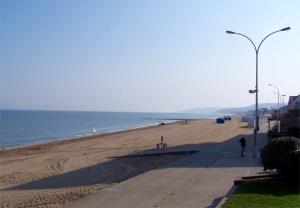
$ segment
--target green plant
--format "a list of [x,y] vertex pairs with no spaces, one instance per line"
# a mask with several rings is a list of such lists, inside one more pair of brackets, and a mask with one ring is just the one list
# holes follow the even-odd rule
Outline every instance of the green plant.
[[296,184],[284,183],[286,182],[281,180],[275,179],[263,179],[265,180],[259,179],[261,180],[247,182],[238,186],[237,189],[233,195],[231,195],[222,208],[300,208],[300,198],[299,196],[300,192],[299,188]]
[[262,149],[261,154],[261,161],[264,169],[276,169],[279,173],[279,174],[287,179],[295,180],[299,180],[300,158],[300,139],[293,137],[282,137],[280,138],[274,138]]

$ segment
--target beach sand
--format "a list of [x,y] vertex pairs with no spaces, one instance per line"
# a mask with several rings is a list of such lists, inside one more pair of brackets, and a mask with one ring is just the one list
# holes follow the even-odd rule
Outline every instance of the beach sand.
[[216,124],[214,120],[193,120],[188,124],[184,124],[180,122],[137,129],[120,132],[76,139],[60,141],[14,149],[5,150],[0,152],[0,207],[61,207],[69,200],[75,200],[89,194],[142,173],[149,170],[154,169],[176,160],[185,155],[168,155],[145,157],[115,157],[118,156],[136,153],[142,153],[150,149],[154,149],[156,144],[160,142],[160,137],[164,135],[164,140],[168,145],[168,150],[187,149],[197,149],[197,145],[221,142],[243,134],[252,134],[252,129],[245,128],[246,124],[241,122],[239,118],[236,118],[223,124]]

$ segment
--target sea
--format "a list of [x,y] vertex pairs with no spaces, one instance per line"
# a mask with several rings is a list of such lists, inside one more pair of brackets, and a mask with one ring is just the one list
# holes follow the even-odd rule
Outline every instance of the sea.
[[79,111],[51,111],[29,110],[0,110],[0,146],[1,148],[25,146],[38,143],[43,143],[65,139],[77,138],[94,134],[98,134],[114,132],[142,127],[174,122],[179,120],[192,119],[197,119],[214,118],[220,115],[212,113],[204,114],[167,113],[156,113],[122,112],[101,112]]

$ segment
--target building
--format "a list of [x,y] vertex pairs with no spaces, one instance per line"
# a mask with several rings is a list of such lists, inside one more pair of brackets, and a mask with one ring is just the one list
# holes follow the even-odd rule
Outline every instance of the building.
[[296,95],[298,96],[290,96],[289,99],[288,104],[288,108],[289,110],[296,109],[300,109],[300,95]]
[[290,96],[287,108],[287,111],[283,114],[281,115],[280,122],[282,132],[286,132],[288,136],[292,136],[299,137],[300,139],[300,95],[296,96]]

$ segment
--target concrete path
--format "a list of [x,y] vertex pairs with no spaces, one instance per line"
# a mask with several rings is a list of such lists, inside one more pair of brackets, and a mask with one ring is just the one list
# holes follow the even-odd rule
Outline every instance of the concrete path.
[[[164,208],[190,208],[194,207],[201,208],[215,207],[220,201],[232,188],[234,179],[243,176],[255,173],[262,171],[258,159],[253,159],[251,152],[251,137],[247,138],[247,146],[248,150],[245,157],[240,157],[239,152],[239,145],[238,141],[240,137],[218,144],[213,144],[202,149],[199,145],[199,152],[179,160],[160,169],[149,171],[145,173],[118,184],[117,184],[81,199],[67,204],[66,207],[85,207],[92,208],[96,207],[111,208],[151,208],[155,207]],[[264,144],[266,140],[265,135],[260,135],[258,139],[258,151]]]

